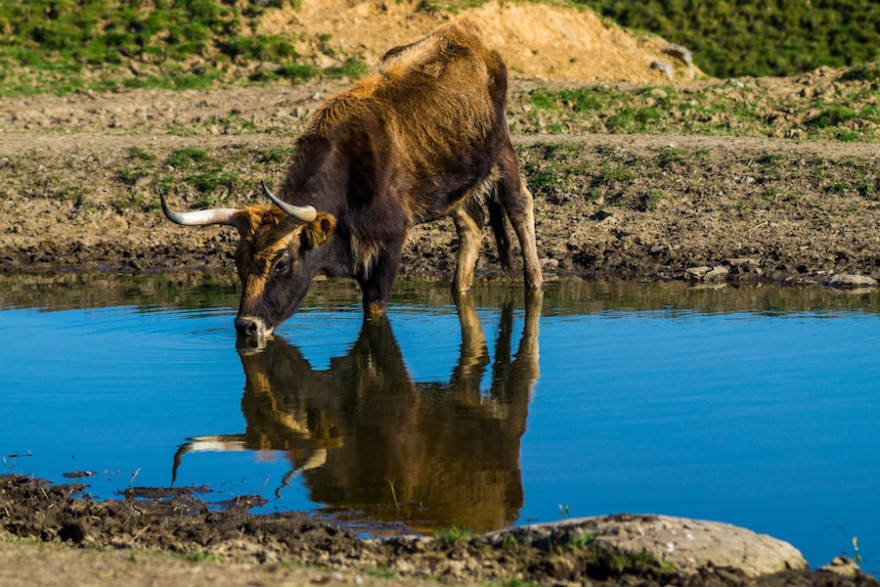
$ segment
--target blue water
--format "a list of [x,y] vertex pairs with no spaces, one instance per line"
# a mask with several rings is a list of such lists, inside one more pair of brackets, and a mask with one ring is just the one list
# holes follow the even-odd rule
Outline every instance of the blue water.
[[854,556],[853,537],[858,537],[865,571],[880,572],[880,444],[877,433],[880,422],[880,336],[876,294],[855,298],[818,294],[731,291],[697,294],[678,286],[628,284],[623,290],[550,284],[537,320],[517,287],[499,286],[475,294],[473,307],[455,308],[441,285],[416,288],[392,302],[388,322],[362,328],[361,308],[351,287],[332,299],[313,297],[264,349],[237,348],[232,323],[235,296],[208,296],[184,307],[149,291],[127,306],[32,308],[20,299],[0,305],[0,398],[0,446],[4,473],[24,473],[64,483],[64,474],[80,475],[95,498],[111,497],[129,487],[198,486],[207,486],[202,498],[215,504],[240,494],[261,494],[268,502],[258,511],[301,510],[351,522],[366,533],[454,526],[483,530],[513,524],[622,512],[657,513],[723,521],[782,538],[795,545],[815,567],[842,553]]

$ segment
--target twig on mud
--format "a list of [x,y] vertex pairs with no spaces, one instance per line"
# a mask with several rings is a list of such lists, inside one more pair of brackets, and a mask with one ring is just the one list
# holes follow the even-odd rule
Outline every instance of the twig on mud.
[[748,231],[750,231],[761,227],[768,224],[768,221],[763,221],[758,224],[748,229]]
[[151,528],[151,524],[148,523],[147,525],[132,535],[132,539],[135,540],[139,539],[144,533]]
[[400,508],[396,493],[394,486],[394,482],[392,480],[388,480],[389,484],[394,503],[397,511],[400,512]]

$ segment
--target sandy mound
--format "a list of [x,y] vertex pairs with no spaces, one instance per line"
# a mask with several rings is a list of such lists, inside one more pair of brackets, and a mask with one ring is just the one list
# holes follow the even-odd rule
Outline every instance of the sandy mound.
[[342,55],[357,55],[374,69],[383,53],[392,46],[409,43],[432,31],[441,23],[467,16],[474,18],[481,24],[490,43],[502,53],[514,77],[537,80],[661,82],[667,80],[666,75],[649,67],[653,61],[660,60],[675,66],[677,79],[687,79],[686,67],[659,49],[666,43],[658,37],[635,37],[587,9],[543,4],[500,2],[494,0],[479,7],[459,10],[455,13],[426,9],[423,1],[388,2],[380,0],[303,0],[296,8],[289,5],[265,13],[256,32],[260,34],[281,34],[291,38],[300,54],[313,58],[316,65],[324,67],[337,64]]

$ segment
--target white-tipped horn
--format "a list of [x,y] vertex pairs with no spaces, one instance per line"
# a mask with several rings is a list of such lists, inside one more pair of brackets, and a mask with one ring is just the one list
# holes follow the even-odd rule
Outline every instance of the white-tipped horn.
[[228,208],[222,208],[184,212],[175,211],[168,208],[166,201],[164,192],[160,189],[158,189],[162,209],[166,217],[170,220],[178,224],[188,226],[195,226],[217,224],[232,226],[237,228],[240,221],[239,210]]
[[276,197],[268,188],[263,180],[261,180],[262,189],[267,197],[277,206],[286,213],[304,223],[313,222],[317,216],[317,210],[312,206],[297,206],[283,201]]

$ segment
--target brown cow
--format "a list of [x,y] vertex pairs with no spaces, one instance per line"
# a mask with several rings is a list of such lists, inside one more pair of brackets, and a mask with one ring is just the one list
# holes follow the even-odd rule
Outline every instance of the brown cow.
[[185,225],[224,224],[236,227],[242,236],[234,256],[244,290],[235,324],[240,336],[265,336],[296,310],[315,275],[354,276],[361,288],[366,316],[383,314],[396,276],[406,235],[411,225],[451,215],[460,240],[453,290],[464,292],[472,286],[474,266],[479,252],[485,203],[503,264],[512,267],[504,217],[509,218],[523,250],[525,283],[529,288],[540,288],[543,282],[535,242],[533,200],[522,179],[505,118],[507,70],[499,55],[487,47],[477,25],[468,19],[444,26],[416,43],[390,50],[384,59],[383,73],[364,79],[327,100],[299,139],[278,198],[262,186],[277,207],[256,206],[243,209],[220,209],[180,213],[168,209],[162,196],[163,211],[170,220]]

